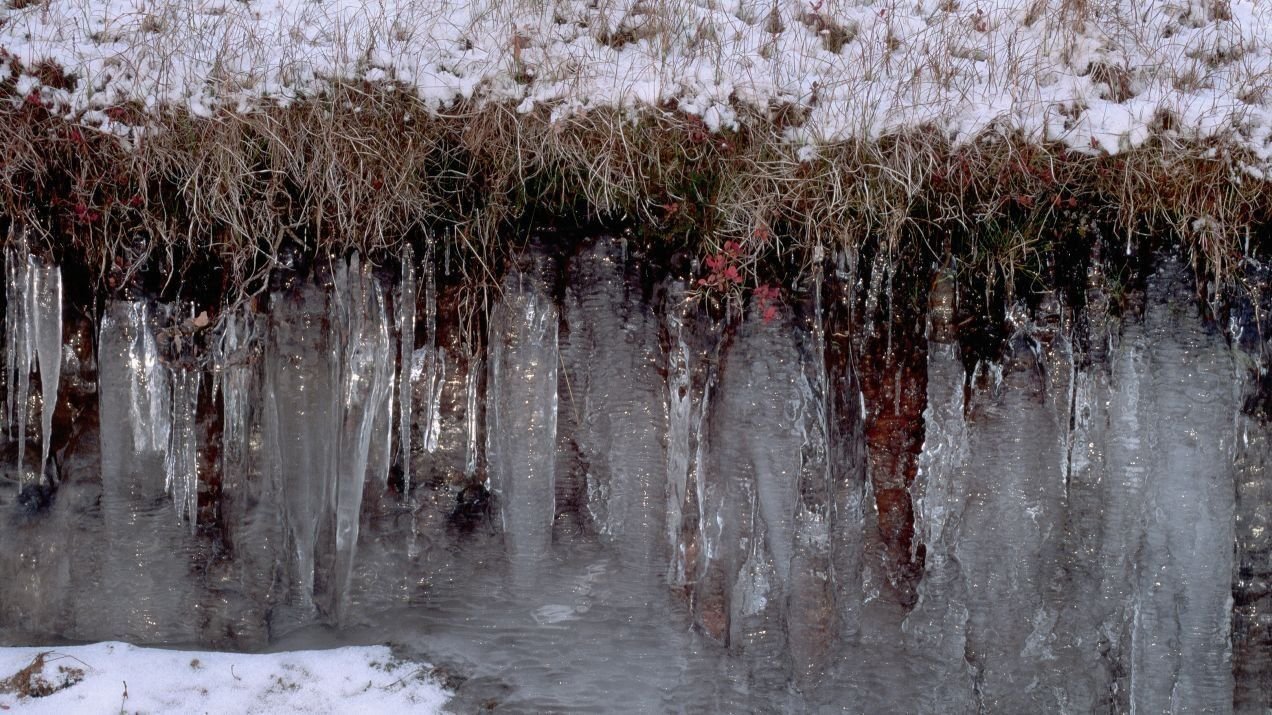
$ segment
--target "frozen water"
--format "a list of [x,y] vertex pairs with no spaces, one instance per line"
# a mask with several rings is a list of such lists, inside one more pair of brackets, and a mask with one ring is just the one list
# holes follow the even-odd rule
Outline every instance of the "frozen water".
[[[404,495],[409,493],[411,484],[411,453],[412,381],[414,377],[414,355],[416,312],[416,283],[413,251],[408,243],[403,253],[401,280],[395,301],[397,335],[399,343],[398,367],[398,414],[397,427],[399,439],[399,451],[403,485],[402,490]],[[431,253],[425,263],[425,270],[429,271],[428,283],[432,283]]]
[[[48,404],[75,416],[67,435],[39,430],[59,473],[56,496],[37,512],[24,508],[17,479],[0,480],[0,637],[5,643],[108,638],[249,648],[384,642],[469,675],[454,706],[463,712],[491,704],[522,711],[1193,712],[1266,708],[1266,622],[1268,425],[1239,410],[1246,360],[1201,321],[1181,266],[1165,259],[1148,285],[1143,315],[1093,321],[1045,296],[1032,317],[1022,315],[1001,362],[968,366],[960,353],[953,279],[939,273],[928,310],[924,441],[913,486],[916,549],[925,549],[925,566],[912,609],[884,586],[881,541],[866,477],[862,395],[851,311],[862,290],[849,257],[815,268],[805,291],[787,291],[777,314],[712,315],[677,279],[643,276],[639,253],[600,238],[560,262],[532,251],[504,278],[481,343],[473,346],[426,256],[416,350],[410,269],[383,282],[357,257],[266,297],[267,311],[247,305],[222,314],[208,336],[208,361],[192,360],[178,342],[188,311],[141,301],[106,301],[94,352],[72,320],[67,346],[56,345],[55,268],[9,252],[5,355],[11,461]],[[402,490],[391,476],[395,448],[403,468]]]
[[535,572],[548,554],[555,515],[555,464],[558,394],[558,313],[539,278],[531,273],[512,273],[504,283],[504,295],[490,318],[486,444],[490,487],[497,500],[500,519],[517,579],[523,583],[533,582]]
[[627,283],[620,255],[603,243],[575,257],[562,317],[568,331],[561,340],[566,392],[560,406],[577,424],[573,435],[585,477],[587,510],[598,533],[626,558],[628,574],[637,579],[651,576],[656,558],[664,557],[661,537],[666,528],[665,456],[664,440],[666,433],[665,381],[658,370],[661,359],[656,320],[650,307],[640,300],[640,285]]

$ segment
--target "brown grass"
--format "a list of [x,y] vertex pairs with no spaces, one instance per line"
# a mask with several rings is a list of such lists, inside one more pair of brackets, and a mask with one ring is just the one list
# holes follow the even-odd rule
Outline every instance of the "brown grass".
[[286,243],[317,256],[357,251],[374,260],[391,260],[403,240],[424,231],[446,231],[460,253],[454,261],[473,283],[489,281],[526,212],[631,224],[642,241],[669,243],[706,256],[733,240],[746,247],[744,266],[753,283],[763,264],[807,265],[815,252],[900,241],[906,227],[975,234],[987,226],[1011,223],[1021,245],[1075,210],[1116,227],[1130,245],[1165,232],[1220,282],[1230,275],[1249,227],[1268,224],[1270,186],[1243,170],[1248,160],[1233,144],[1177,141],[1169,130],[1136,150],[1111,157],[1029,142],[1009,132],[992,131],[967,145],[953,146],[936,132],[921,129],[875,141],[822,146],[816,159],[801,162],[782,135],[787,126],[801,122],[801,112],[779,107],[767,114],[745,113],[738,132],[712,133],[696,118],[668,108],[647,110],[634,122],[626,112],[598,110],[553,122],[546,106],[524,115],[504,106],[458,106],[432,113],[407,90],[389,85],[338,84],[322,96],[246,114],[223,112],[206,119],[173,110],[154,117],[127,105],[106,110],[112,118],[137,128],[125,140],[65,120],[36,99],[0,109],[0,211],[28,225],[30,235],[61,259],[89,264],[105,288],[119,288],[140,264],[160,265],[178,282],[202,260],[222,265],[230,296],[258,290]]

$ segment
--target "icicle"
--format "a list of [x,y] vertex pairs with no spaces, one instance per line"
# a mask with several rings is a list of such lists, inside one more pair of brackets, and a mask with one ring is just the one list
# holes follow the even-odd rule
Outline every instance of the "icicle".
[[56,407],[61,366],[62,322],[62,284],[60,268],[55,265],[44,265],[31,256],[28,267],[31,281],[27,310],[33,330],[27,345],[34,343],[40,373],[42,390],[41,413],[41,457],[36,481],[42,480],[49,456],[52,433],[52,419]]
[[26,304],[25,294],[26,276],[25,250],[13,245],[11,235],[11,244],[5,248],[6,282],[5,359],[7,398],[5,415],[7,432],[12,439],[19,436],[16,430],[20,388],[19,377],[22,366],[19,362],[19,357],[24,351],[25,335],[22,310]]
[[30,376],[34,360],[32,341],[31,294],[30,260],[26,254],[24,241],[9,247],[6,252],[8,303],[6,316],[7,330],[6,350],[9,393],[7,415],[11,437],[17,441],[17,471],[21,484],[25,486],[39,480],[39,473],[32,474],[26,467],[25,452],[27,437],[27,420],[29,412]]
[[171,393],[168,381],[168,373],[161,361],[155,336],[150,328],[150,311],[144,302],[128,303],[128,317],[134,338],[129,355],[130,378],[132,382],[130,393],[131,424],[136,448],[141,451],[165,452],[170,442],[172,412],[170,405]]
[[[714,370],[702,347],[694,343],[686,312],[684,284],[676,283],[670,288],[665,319],[668,334],[672,341],[667,357],[668,422],[667,459],[667,534],[672,551],[667,578],[670,585],[688,586],[697,580],[705,563],[717,556],[719,525],[708,520],[706,501],[705,467],[708,454],[707,423],[716,377]],[[713,334],[713,326],[706,329],[707,334]]]
[[30,378],[34,367],[35,355],[33,343],[35,328],[32,307],[34,288],[34,277],[32,269],[34,258],[27,256],[27,266],[22,275],[22,306],[20,310],[22,326],[22,341],[19,367],[22,373],[18,376],[18,466],[23,484],[40,482],[42,474],[29,472],[26,467],[25,450],[27,439],[27,422],[29,414],[30,388]]
[[168,369],[159,362],[148,309],[144,302],[107,302],[99,329],[97,354],[102,496],[103,559],[97,603],[115,604],[102,610],[99,637],[129,635],[152,642],[185,642],[195,638],[196,623],[188,616],[195,601],[190,573],[188,534],[165,505],[164,476],[173,413]]
[[282,494],[284,524],[294,559],[289,565],[295,580],[292,587],[304,618],[314,605],[315,552],[320,528],[330,512],[333,485],[334,455],[342,426],[337,413],[335,362],[342,344],[327,326],[330,299],[313,285],[305,285],[293,294],[275,294],[271,299],[269,339],[263,356],[265,373],[263,431],[272,477]]
[[818,261],[812,275],[812,305],[810,330],[797,330],[801,370],[795,382],[802,406],[792,424],[800,438],[800,460],[797,490],[792,561],[785,575],[788,585],[790,649],[797,676],[805,683],[811,683],[822,670],[832,646],[835,605],[832,557],[832,522],[835,498],[830,459],[829,392],[831,388],[826,361],[825,328],[823,318],[821,265]]
[[558,313],[541,286],[522,288],[522,283],[535,284],[514,273],[505,283],[503,297],[492,315],[490,324],[489,375],[486,434],[490,484],[499,501],[501,518],[513,566],[514,578],[524,584],[533,581],[539,561],[547,555],[555,511],[555,461],[557,419],[558,353]]
[[172,414],[170,439],[165,459],[165,488],[172,499],[178,519],[186,521],[192,533],[197,527],[198,474],[197,457],[196,417],[201,371],[175,367],[171,372],[172,396],[171,400]]
[[[60,275],[56,267],[46,268],[33,256],[26,253],[25,243],[20,240],[6,251],[8,299],[6,355],[9,361],[7,366],[10,390],[8,410],[9,424],[17,444],[17,468],[20,482],[25,486],[42,482],[51,428],[51,420],[59,376],[61,305]],[[26,462],[27,422],[30,410],[31,374],[35,369],[39,354],[45,354],[45,362],[54,365],[50,379],[42,379],[42,396],[49,406],[41,406],[42,428],[45,423],[49,426],[42,430],[42,460],[37,470],[28,470]],[[50,340],[54,341],[52,357],[48,357]],[[47,335],[42,341],[41,327]],[[53,280],[48,280],[51,271]],[[45,322],[53,323],[42,327]]]
[[431,454],[437,449],[441,418],[440,403],[445,371],[445,353],[438,347],[437,334],[437,300],[433,260],[433,249],[430,243],[426,264],[428,269],[425,288],[426,352],[425,360],[422,364],[426,386],[425,394],[424,449]]
[[479,438],[478,405],[478,390],[480,377],[483,373],[483,361],[475,351],[468,359],[468,372],[465,379],[466,472],[466,476],[471,477],[476,474],[480,455]]
[[247,441],[252,401],[252,376],[251,352],[256,341],[254,317],[250,311],[244,311],[242,315],[227,315],[220,336],[214,347],[214,360],[215,372],[213,389],[222,395],[222,472],[227,483],[237,482],[247,459]]
[[667,450],[667,537],[672,549],[667,582],[674,586],[684,586],[690,581],[689,546],[681,536],[683,525],[683,510],[686,505],[692,446],[692,392],[689,349],[685,342],[683,318],[680,314],[681,290],[673,291],[672,307],[666,312],[667,329],[672,341],[667,357],[668,425]]
[[[339,404],[335,406],[342,419],[336,438],[339,446],[335,453],[334,488],[336,581],[334,593],[337,622],[344,621],[357,544],[363,491],[368,476],[382,483],[387,481],[388,459],[372,449],[387,445],[387,430],[390,423],[394,356],[392,352],[384,294],[368,268],[363,268],[356,254],[347,266],[337,266],[332,322],[336,327],[338,344],[346,348],[336,367]],[[373,466],[378,473],[368,475]]]
[[[411,432],[413,363],[415,334],[416,282],[412,248],[408,243],[402,257],[401,282],[396,302],[397,324],[399,340],[398,413],[399,452],[403,478],[402,495],[405,499],[410,494],[411,482]],[[432,285],[431,240],[430,249],[426,256],[425,269],[428,273],[428,284]]]

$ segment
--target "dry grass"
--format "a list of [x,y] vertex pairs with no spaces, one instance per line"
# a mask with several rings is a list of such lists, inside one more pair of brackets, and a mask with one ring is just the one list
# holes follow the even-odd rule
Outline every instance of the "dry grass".
[[47,651],[37,654],[29,664],[7,678],[0,680],[0,693],[11,693],[23,698],[33,698],[46,697],[77,684],[85,678],[85,668],[69,665],[59,665],[54,673],[47,672],[48,662],[70,658],[84,665],[77,659]]
[[1011,225],[1014,238],[988,256],[967,256],[969,265],[1010,263],[1044,230],[1077,211],[1116,228],[1130,245],[1168,232],[1208,274],[1222,282],[1242,256],[1250,228],[1269,223],[1269,185],[1243,171],[1248,159],[1227,143],[1178,143],[1168,130],[1136,149],[1113,157],[1030,143],[1008,132],[991,132],[959,147],[924,129],[881,139],[822,146],[817,156],[802,161],[783,133],[803,120],[799,107],[778,107],[763,115],[743,109],[740,132],[710,133],[697,117],[669,109],[650,109],[637,116],[608,108],[554,119],[546,106],[524,114],[497,103],[432,111],[402,87],[347,83],[286,107],[198,118],[177,110],[149,116],[128,105],[107,110],[112,117],[144,128],[127,141],[63,120],[36,100],[0,107],[0,211],[32,227],[31,233],[61,260],[89,264],[105,288],[121,288],[140,265],[160,266],[175,282],[209,261],[225,268],[225,294],[239,297],[261,289],[287,245],[316,256],[354,252],[391,263],[402,241],[429,231],[452,237],[455,262],[473,283],[489,283],[526,213],[630,224],[641,238],[710,255],[732,240],[744,247],[742,267],[753,285],[769,265],[806,266],[815,256],[876,241],[889,248],[904,236],[957,231],[973,236],[989,227]]

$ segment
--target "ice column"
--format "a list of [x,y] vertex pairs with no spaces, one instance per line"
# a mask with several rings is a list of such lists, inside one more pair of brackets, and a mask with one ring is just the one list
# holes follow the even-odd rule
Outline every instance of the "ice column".
[[516,580],[531,584],[539,561],[548,553],[555,510],[555,458],[557,421],[558,349],[558,313],[543,287],[532,278],[515,272],[505,281],[503,294],[490,319],[487,416],[487,452],[490,486],[498,500],[500,516]]

